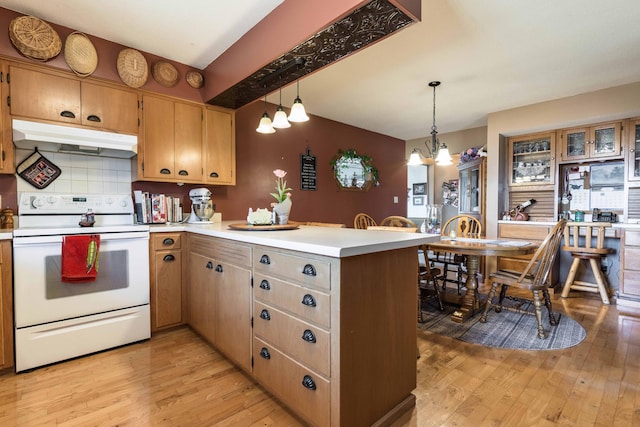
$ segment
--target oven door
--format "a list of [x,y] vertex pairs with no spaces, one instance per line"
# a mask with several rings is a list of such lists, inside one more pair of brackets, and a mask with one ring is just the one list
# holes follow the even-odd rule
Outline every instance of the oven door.
[[15,324],[16,328],[25,327],[142,305],[149,303],[149,232],[100,233],[99,262],[99,271],[95,282],[71,283],[61,282],[61,258],[62,236],[15,237],[13,241],[14,253],[14,284]]

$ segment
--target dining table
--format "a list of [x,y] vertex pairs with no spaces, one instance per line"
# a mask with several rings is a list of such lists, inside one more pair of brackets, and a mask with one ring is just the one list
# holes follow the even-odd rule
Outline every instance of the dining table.
[[462,323],[480,311],[481,305],[478,290],[478,273],[481,258],[487,256],[512,256],[529,254],[537,250],[537,244],[533,242],[496,239],[466,238],[459,238],[441,237],[440,241],[428,243],[430,250],[436,252],[448,252],[464,256],[467,277],[465,283],[466,291],[462,297],[461,306],[451,314],[451,320]]

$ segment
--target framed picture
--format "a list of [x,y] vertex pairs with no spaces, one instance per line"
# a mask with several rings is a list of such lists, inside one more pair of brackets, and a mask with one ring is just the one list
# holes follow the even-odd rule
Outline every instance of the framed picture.
[[413,186],[413,194],[414,196],[419,195],[426,195],[426,183],[414,183]]
[[413,199],[413,205],[415,206],[419,206],[424,205],[424,197],[422,196],[414,196]]

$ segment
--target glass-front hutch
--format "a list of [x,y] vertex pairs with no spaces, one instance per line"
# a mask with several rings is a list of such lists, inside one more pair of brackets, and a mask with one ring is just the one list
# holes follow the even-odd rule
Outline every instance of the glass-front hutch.
[[555,182],[555,132],[522,136],[509,138],[509,185],[513,186],[538,185],[554,186]]
[[459,177],[459,214],[467,214],[476,217],[484,224],[485,203],[486,179],[486,156],[481,158],[467,162],[458,165]]

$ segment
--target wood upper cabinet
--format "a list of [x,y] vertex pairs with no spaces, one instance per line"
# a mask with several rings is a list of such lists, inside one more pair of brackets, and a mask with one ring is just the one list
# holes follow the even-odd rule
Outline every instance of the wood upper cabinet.
[[555,136],[555,132],[549,132],[540,134],[526,135],[509,138],[509,144],[508,170],[510,173],[509,185],[514,186],[553,186],[555,181]]
[[[634,118],[629,121],[628,130],[628,153],[626,157],[628,162],[628,180],[630,181],[640,181],[640,118]],[[637,186],[637,183],[633,184]]]
[[205,110],[205,143],[204,147],[205,157],[205,179],[207,184],[230,185],[236,185],[236,158],[235,135],[235,113],[231,110],[224,109],[216,107],[207,107]]
[[578,161],[592,159],[618,158],[622,157],[621,143],[622,123],[618,121],[591,126],[581,127],[562,130],[560,133],[559,157],[561,162]]
[[0,370],[14,366],[13,308],[12,297],[13,293],[12,284],[12,249],[10,240],[0,241]]
[[12,116],[46,120],[79,125],[131,134],[138,134],[138,94],[133,91],[33,70],[9,65],[10,112]]
[[153,96],[143,96],[143,133],[142,156],[138,156],[139,166],[139,179],[168,182],[203,183],[203,167],[202,163],[203,141],[203,106],[199,104],[176,101],[172,99]]
[[[15,173],[14,150],[11,122],[11,117],[9,113],[9,108],[5,102],[1,102],[0,109],[0,173],[5,174],[11,174]],[[7,99],[9,91],[7,81],[7,75],[8,67],[6,63],[0,61],[0,99],[4,100]]]

